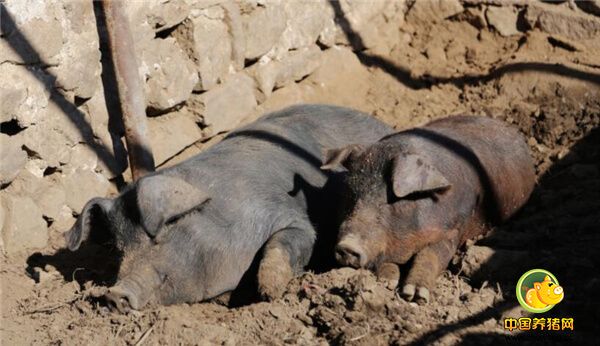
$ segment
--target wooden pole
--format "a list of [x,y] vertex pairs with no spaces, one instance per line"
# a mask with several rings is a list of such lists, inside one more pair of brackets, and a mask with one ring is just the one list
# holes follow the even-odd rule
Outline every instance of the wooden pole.
[[[106,22],[110,52],[115,71],[119,97],[123,120],[130,167],[134,181],[155,169],[154,161],[148,136],[147,121],[145,111],[145,97],[140,79],[135,55],[134,44],[127,17],[125,16],[121,0],[102,0],[102,6]],[[109,89],[104,92],[111,92]]]

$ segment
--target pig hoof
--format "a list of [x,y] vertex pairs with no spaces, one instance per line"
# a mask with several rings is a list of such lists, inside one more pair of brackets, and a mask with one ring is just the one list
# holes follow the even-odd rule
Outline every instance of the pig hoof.
[[258,288],[260,296],[264,300],[271,301],[281,297],[285,291],[287,285],[293,277],[293,271],[289,264],[289,260],[285,253],[279,249],[275,248],[266,252],[264,257],[260,264],[258,275]]
[[402,289],[401,295],[404,299],[408,301],[412,301],[413,297],[415,296],[416,288],[414,285],[410,284],[406,284]]
[[399,268],[396,264],[392,263],[383,263],[377,270],[376,275],[379,281],[385,284],[387,288],[391,290],[395,289],[398,285],[400,274]]
[[429,303],[430,293],[428,289],[424,287],[418,287],[416,291],[415,300],[419,305],[423,305]]

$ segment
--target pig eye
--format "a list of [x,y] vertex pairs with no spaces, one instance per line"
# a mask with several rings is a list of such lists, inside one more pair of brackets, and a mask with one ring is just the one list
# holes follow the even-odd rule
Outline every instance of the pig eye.
[[547,285],[549,285],[549,287],[551,287],[555,284],[551,282]]

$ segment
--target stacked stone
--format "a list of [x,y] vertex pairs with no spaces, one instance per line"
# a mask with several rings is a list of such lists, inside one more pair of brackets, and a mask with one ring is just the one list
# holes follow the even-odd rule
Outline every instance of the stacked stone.
[[[0,6],[2,33],[0,40],[0,122],[2,126],[0,137],[0,224],[1,228],[0,251],[8,255],[47,246],[49,228],[62,232],[69,228],[88,199],[117,193],[113,181],[128,172],[122,129],[117,116],[109,115],[107,104],[114,104],[116,90],[104,90],[111,76],[103,71],[100,37],[104,29],[97,25],[99,10],[93,2],[72,0],[61,2],[7,0]],[[175,0],[125,2],[134,37],[140,76],[144,82],[151,140],[157,166],[167,162],[187,147],[233,128],[264,111],[284,105],[282,99],[301,102],[304,98],[293,85],[318,70],[322,64],[336,65],[339,73],[361,64],[349,48],[339,48],[350,44],[329,1]],[[404,2],[369,2],[349,0],[338,4],[353,29],[364,37],[363,49],[376,40],[380,29],[386,26],[397,28],[399,21],[389,22],[394,12],[403,16]],[[328,71],[312,82],[323,84],[332,76]]]

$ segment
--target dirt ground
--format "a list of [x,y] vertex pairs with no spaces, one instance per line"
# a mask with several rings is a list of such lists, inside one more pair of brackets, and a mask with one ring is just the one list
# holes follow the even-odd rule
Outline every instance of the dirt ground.
[[[527,206],[515,217],[457,253],[450,268],[438,279],[431,303],[423,306],[406,302],[368,271],[340,268],[320,273],[308,272],[290,283],[283,298],[270,303],[246,300],[231,309],[219,301],[153,308],[125,315],[110,312],[99,296],[108,274],[115,271],[102,247],[91,245],[73,255],[61,250],[64,243],[60,232],[53,232],[50,246],[39,253],[0,259],[2,297],[0,334],[2,345],[31,344],[77,345],[84,344],[219,344],[228,345],[261,344],[464,344],[496,344],[517,341],[529,342],[589,344],[600,315],[600,303],[593,298],[600,289],[598,274],[600,267],[600,115],[598,46],[584,42],[572,43],[532,29],[521,36],[503,37],[487,29],[478,29],[464,19],[434,23],[405,25],[399,35],[400,41],[383,48],[360,52],[361,71],[350,71],[325,87],[308,78],[296,86],[304,92],[300,101],[337,103],[358,108],[402,129],[448,115],[471,114],[498,117],[518,127],[527,138],[536,162],[538,184]],[[525,315],[515,297],[515,283],[523,272],[538,267],[551,271],[564,287],[566,299],[543,317],[574,317],[574,332],[512,333],[503,330],[503,318]],[[273,107],[299,101],[283,89]],[[365,97],[356,98],[356,88],[365,90]]]

